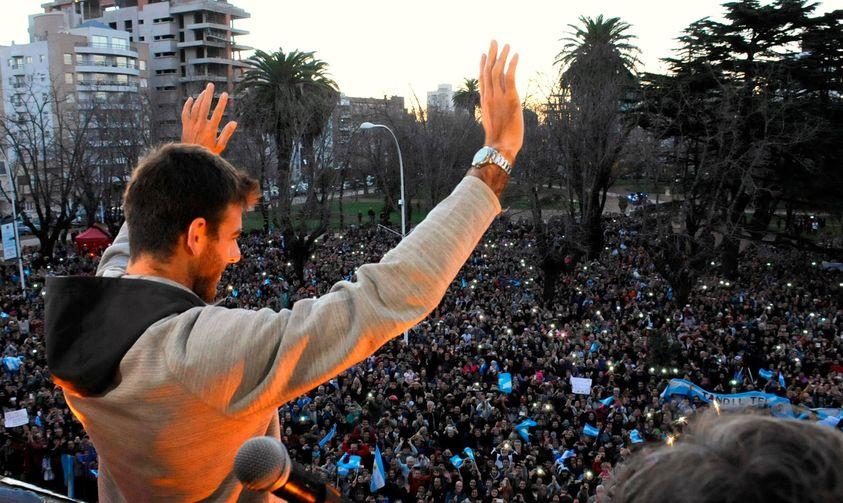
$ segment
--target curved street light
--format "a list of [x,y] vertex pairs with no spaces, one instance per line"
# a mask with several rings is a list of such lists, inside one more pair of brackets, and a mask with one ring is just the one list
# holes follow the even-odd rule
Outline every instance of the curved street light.
[[401,232],[402,240],[406,235],[406,212],[404,207],[405,201],[405,195],[403,169],[403,163],[401,151],[397,138],[393,131],[387,126],[380,124],[374,124],[370,122],[364,122],[357,128],[363,130],[368,130],[378,128],[386,129],[391,135],[394,141],[398,154],[400,182],[400,189],[401,191],[399,204],[401,211]]
[[[374,124],[370,122],[364,122],[357,128],[361,130],[367,130],[379,128],[386,129],[391,135],[394,141],[397,150],[399,163],[400,187],[400,191],[401,191],[399,204],[401,213],[401,231],[402,241],[406,234],[406,213],[404,205],[405,203],[405,195],[403,169],[403,163],[401,151],[396,135],[394,133],[388,126],[380,124]],[[409,341],[408,333],[405,329],[404,336],[404,343],[408,345]]]

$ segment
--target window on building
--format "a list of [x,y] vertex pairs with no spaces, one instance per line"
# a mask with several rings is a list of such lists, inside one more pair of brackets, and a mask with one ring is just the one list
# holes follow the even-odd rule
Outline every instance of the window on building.
[[128,50],[129,48],[129,42],[127,39],[117,38],[113,38],[112,41],[112,45],[114,48]]
[[72,104],[76,102],[75,96],[73,93],[69,93],[71,94],[68,94],[66,99],[67,103],[68,103]]
[[46,61],[46,55],[42,54],[40,55],[39,56],[39,60],[42,64],[43,63]]
[[26,62],[27,64],[31,64],[32,62],[32,58],[31,56],[27,56],[26,58]]
[[83,64],[84,60],[84,58],[82,54],[76,54],[76,64],[79,65]]
[[67,65],[72,65],[73,63],[73,61],[72,54],[68,53],[65,53],[64,56],[64,64]]
[[107,66],[107,59],[105,55],[93,55],[92,58],[92,64],[96,66]]
[[146,88],[148,87],[148,83],[147,79],[143,78],[141,78],[140,81],[140,87],[142,88]]
[[72,84],[74,83],[74,79],[73,74],[69,72],[64,74],[65,79],[64,79],[66,84]]
[[139,65],[139,70],[141,71],[145,71],[146,69],[146,64],[145,60],[140,60],[138,61]]
[[115,58],[116,64],[117,67],[124,68],[128,67],[128,58],[123,56],[119,56]]
[[95,35],[92,38],[92,46],[100,48],[108,48],[109,44],[108,37]]
[[124,85],[128,84],[128,75],[123,74],[119,74],[115,76],[115,79],[118,84]]
[[77,79],[77,83],[85,83],[86,79],[85,78],[85,74],[79,73],[76,74]]

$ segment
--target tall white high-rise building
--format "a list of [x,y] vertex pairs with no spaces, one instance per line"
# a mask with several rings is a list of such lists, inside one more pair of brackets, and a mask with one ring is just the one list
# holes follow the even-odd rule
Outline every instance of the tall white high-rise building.
[[427,94],[427,109],[437,109],[441,111],[454,111],[453,99],[454,93],[452,84],[440,84],[436,91],[429,91]]

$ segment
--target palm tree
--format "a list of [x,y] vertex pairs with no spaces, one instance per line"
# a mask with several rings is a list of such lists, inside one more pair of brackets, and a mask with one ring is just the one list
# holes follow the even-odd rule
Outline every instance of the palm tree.
[[[299,226],[298,232],[294,227],[292,219],[291,160],[295,145],[302,141],[303,153],[312,165],[312,142],[324,131],[337,95],[337,84],[328,76],[327,63],[314,57],[314,52],[291,51],[286,53],[281,48],[271,53],[259,50],[245,62],[250,66],[238,88],[247,109],[260,112],[267,132],[273,139],[277,161],[279,196],[279,222],[288,251],[292,256],[299,276],[303,278],[303,266],[310,247],[318,234],[306,230],[306,225]],[[268,230],[268,213],[263,204],[264,228]],[[328,225],[320,217],[320,228]]]
[[467,111],[472,118],[476,117],[476,111],[480,105],[479,85],[477,79],[467,78],[464,81],[463,86],[454,93],[453,102],[455,108]]
[[635,36],[629,33],[632,26],[616,17],[606,19],[600,14],[596,19],[584,16],[579,17],[581,26],[570,24],[571,33],[562,39],[564,44],[554,63],[561,64],[565,69],[562,74],[562,79],[568,82],[574,92],[580,76],[586,73],[593,74],[597,69],[594,64],[599,62],[599,71],[631,77],[635,66],[638,62],[637,56],[638,48],[631,43]]
[[569,218],[579,222],[577,243],[585,244],[584,252],[593,260],[603,248],[602,215],[608,190],[613,183],[629,129],[625,124],[623,111],[628,104],[631,89],[635,82],[636,48],[631,42],[630,25],[616,17],[606,19],[601,15],[596,18],[580,17],[581,26],[569,25],[571,32],[563,39],[564,45],[555,62],[561,65],[560,82],[562,93],[569,101],[561,106],[567,112],[559,117],[561,154],[566,165],[563,177],[569,200]]
[[286,53],[281,49],[270,53],[258,49],[246,62],[250,67],[239,87],[250,106],[268,116],[267,131],[275,141],[278,170],[281,219],[289,220],[292,197],[290,191],[290,164],[294,146],[311,125],[314,107],[321,105],[327,94],[336,92],[336,83],[328,77],[326,63],[314,57],[314,53],[295,50]]

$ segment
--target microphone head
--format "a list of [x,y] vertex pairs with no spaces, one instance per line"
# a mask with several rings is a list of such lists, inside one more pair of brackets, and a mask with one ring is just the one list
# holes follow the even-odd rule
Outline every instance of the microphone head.
[[275,438],[264,436],[251,438],[242,445],[236,455],[234,462],[234,471],[237,477],[246,488],[255,491],[267,491],[276,489],[285,483],[290,474],[290,457],[283,444]]

